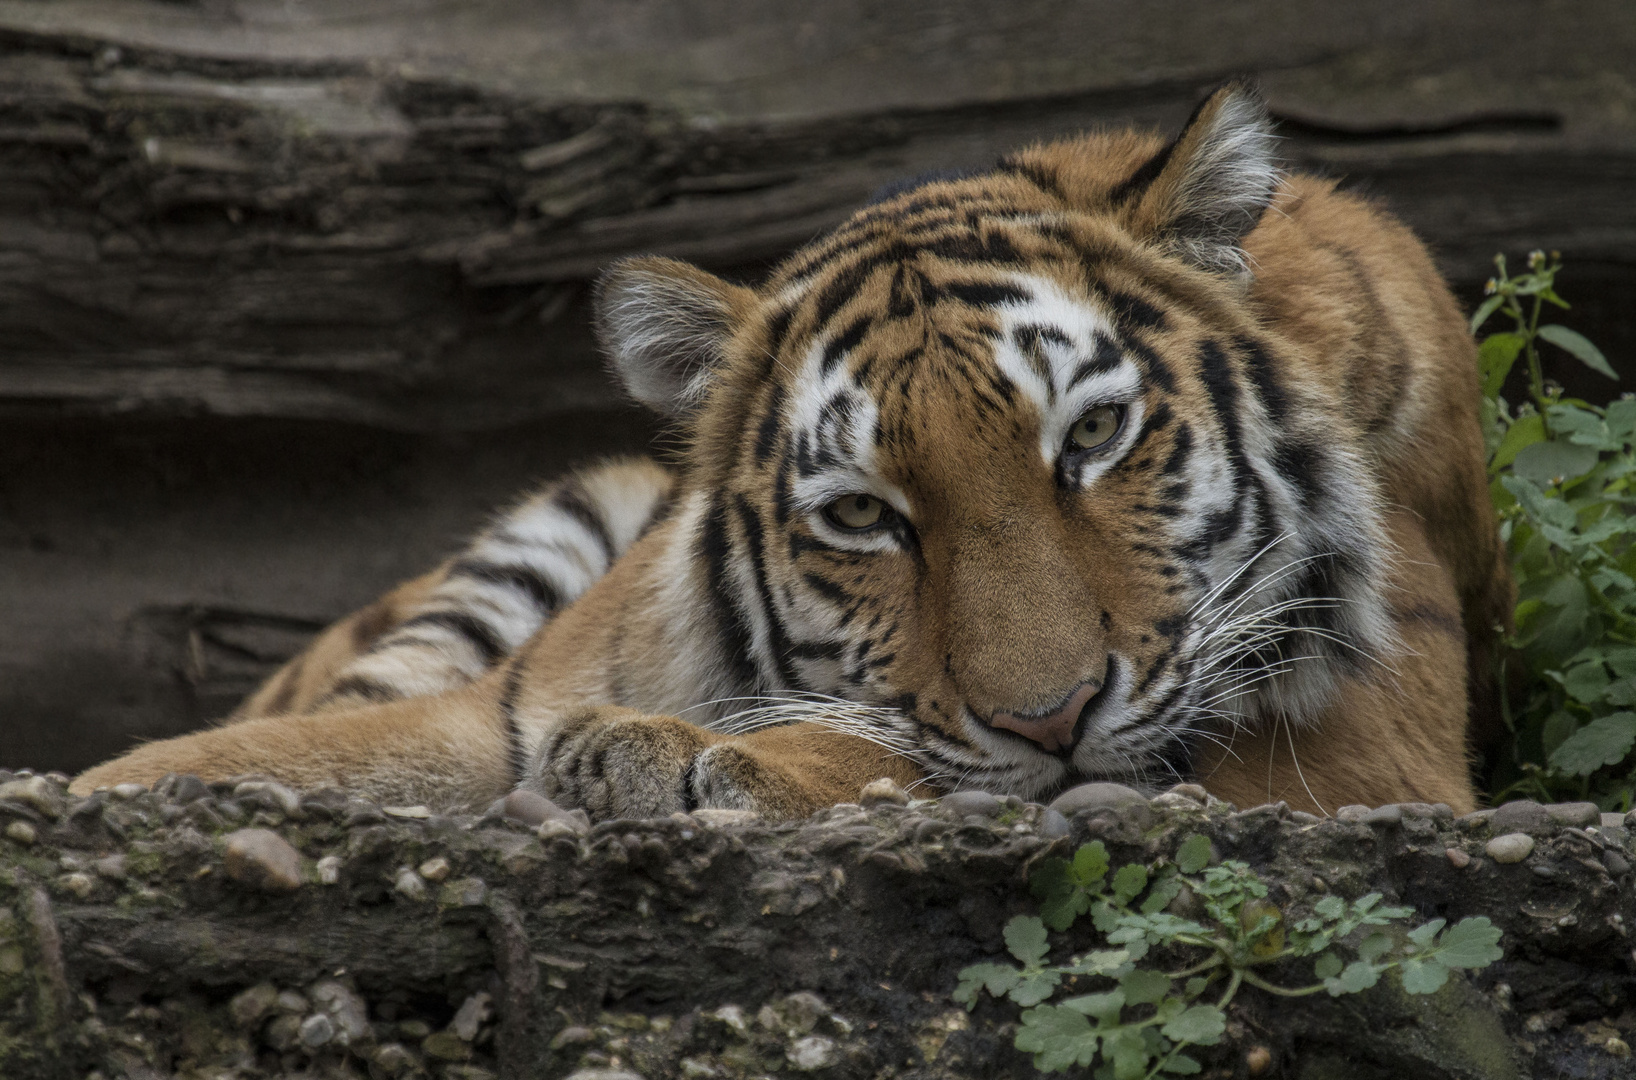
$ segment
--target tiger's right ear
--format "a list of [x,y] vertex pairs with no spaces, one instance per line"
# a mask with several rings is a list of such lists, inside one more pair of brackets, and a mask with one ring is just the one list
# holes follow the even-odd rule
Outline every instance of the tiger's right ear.
[[735,328],[750,310],[756,294],[683,262],[661,257],[636,257],[616,262],[599,280],[594,293],[595,329],[601,346],[624,387],[635,399],[673,418],[685,415],[701,400]]

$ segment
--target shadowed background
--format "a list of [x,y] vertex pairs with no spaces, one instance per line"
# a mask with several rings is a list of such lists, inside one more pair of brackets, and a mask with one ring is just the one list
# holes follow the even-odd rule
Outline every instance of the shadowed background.
[[[1465,305],[1473,307],[1495,251],[1562,250],[1568,265],[1558,287],[1576,306],[1564,317],[1627,371],[1636,338],[1636,7],[1625,0],[1379,0],[1375,3],[1053,0],[872,4],[851,0],[604,0],[574,4],[518,0],[204,0],[172,3],[0,0],[0,764],[76,770],[144,738],[178,733],[223,714],[317,628],[440,558],[496,504],[578,459],[650,446],[658,430],[603,377],[588,329],[586,283],[611,259],[638,251],[676,255],[743,279],[837,221],[884,182],[939,168],[984,167],[1013,146],[1106,123],[1177,127],[1205,89],[1236,73],[1257,75],[1281,126],[1287,160],[1382,198],[1428,240]],[[1567,362],[1555,374],[1573,391],[1601,401],[1622,389]]]

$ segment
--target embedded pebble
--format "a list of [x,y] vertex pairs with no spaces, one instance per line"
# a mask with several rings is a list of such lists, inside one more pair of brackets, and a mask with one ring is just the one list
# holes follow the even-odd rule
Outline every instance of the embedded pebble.
[[343,861],[337,855],[327,855],[317,861],[316,868],[320,883],[326,885],[333,885],[338,882]]
[[433,1057],[448,1061],[463,1061],[471,1056],[471,1048],[452,1031],[441,1031],[432,1033],[422,1040],[421,1047],[424,1052]]
[[1444,853],[1450,864],[1457,869],[1463,869],[1471,863],[1471,856],[1463,850],[1458,848],[1447,848]]
[[268,809],[273,809],[292,819],[303,816],[300,807],[300,797],[291,789],[274,781],[248,781],[236,785],[233,790],[234,798],[259,804]]
[[1316,815],[1304,811],[1296,810],[1289,811],[1289,820],[1300,825],[1308,825],[1317,823],[1322,819]]
[[565,1080],[645,1080],[641,1075],[621,1069],[588,1068],[577,1070],[568,1076]]
[[1048,839],[1054,839],[1069,835],[1071,830],[1070,825],[1066,817],[1056,809],[1048,807],[1042,811],[1038,826],[1038,831],[1041,836]]
[[403,1044],[396,1042],[388,1042],[379,1046],[370,1057],[373,1072],[378,1069],[389,1077],[399,1076],[417,1067],[418,1062],[414,1055]]
[[1534,850],[1535,840],[1525,833],[1515,832],[1496,837],[1488,842],[1485,848],[1489,856],[1499,863],[1508,864],[1521,862]]
[[29,776],[0,784],[0,800],[12,800],[26,804],[41,814],[54,820],[62,814],[66,804],[62,790],[55,784],[41,776]]
[[61,788],[66,789],[71,782],[72,777],[60,771],[53,770],[45,773],[44,778]]
[[94,864],[94,868],[99,876],[112,880],[124,880],[127,875],[125,855],[121,853],[117,853],[98,859]]
[[1150,801],[1152,805],[1160,808],[1174,810],[1198,810],[1203,805],[1198,801],[1188,796],[1179,794],[1174,791],[1168,791],[1154,797]]
[[1476,832],[1488,828],[1495,811],[1491,809],[1483,809],[1459,816],[1454,823],[1462,830],[1469,832]]
[[1404,816],[1401,808],[1395,804],[1388,804],[1369,811],[1356,819],[1359,823],[1367,825],[1395,825],[1400,824]]
[[335,1032],[334,1025],[328,1016],[323,1014],[314,1014],[301,1021],[298,1030],[299,1041],[308,1048],[318,1048],[330,1042]]
[[1117,808],[1148,800],[1141,793],[1127,786],[1108,782],[1094,782],[1076,786],[1061,794],[1049,804],[1051,808],[1068,817],[1086,810],[1101,808]]
[[550,1046],[551,1050],[559,1050],[566,1046],[594,1042],[597,1038],[594,1030],[588,1027],[577,1025],[571,1025],[564,1028],[555,1035],[551,1041]]
[[459,907],[474,907],[482,905],[486,897],[487,889],[486,884],[479,878],[464,878],[449,883],[442,891],[440,902]]
[[310,1004],[305,996],[293,990],[283,990],[277,995],[276,1006],[280,1012],[291,1014],[302,1014],[309,1011]]
[[795,1040],[786,1054],[787,1059],[792,1067],[799,1071],[814,1071],[830,1067],[838,1062],[840,1058],[839,1050],[833,1040],[823,1036],[811,1035]]
[[1624,827],[1625,821],[1625,815],[1615,812],[1605,812],[1600,814],[1599,826],[1603,828],[1620,828]]
[[1530,800],[1516,800],[1495,808],[1489,820],[1490,827],[1497,833],[1536,832],[1548,829],[1553,824],[1547,809],[1537,802]]
[[131,782],[116,785],[110,789],[110,795],[120,800],[129,800],[148,793],[149,788],[143,784]]
[[461,1040],[471,1042],[476,1038],[482,1024],[488,1021],[493,1015],[492,996],[486,992],[479,992],[467,998],[456,1013],[449,1026]]
[[383,806],[379,809],[388,816],[404,819],[415,820],[424,820],[433,816],[430,808],[424,805],[414,805],[410,806]]
[[420,876],[428,881],[439,882],[444,880],[450,875],[452,868],[447,858],[440,856],[436,856],[423,862],[417,869]]
[[185,774],[176,777],[168,795],[170,800],[178,804],[187,804],[210,796],[212,789],[198,777],[191,774]]
[[234,996],[229,1003],[229,1013],[235,1025],[244,1029],[253,1028],[276,1008],[279,992],[273,984],[265,982],[254,985]]
[[37,833],[33,825],[27,822],[14,820],[6,826],[5,835],[15,842],[26,846],[34,843],[37,837]]
[[1206,789],[1200,785],[1192,783],[1181,783],[1170,788],[1165,794],[1181,796],[1192,800],[1202,805],[1207,803],[1210,797]]
[[1002,811],[1002,803],[997,797],[987,792],[978,790],[965,790],[954,792],[941,798],[938,805],[941,810],[957,817],[973,815],[989,818],[997,816]]
[[754,811],[716,808],[702,808],[691,812],[691,817],[709,826],[718,828],[722,827],[743,826],[753,824],[760,820],[760,815]]
[[62,887],[80,899],[85,899],[91,894],[95,887],[95,881],[88,875],[81,872],[73,872],[65,875],[59,880]]
[[398,892],[413,900],[422,900],[426,894],[426,885],[422,878],[413,870],[406,866],[398,868],[395,879],[394,886]]
[[1273,1055],[1268,1047],[1260,1045],[1251,1046],[1245,1053],[1244,1058],[1247,1076],[1258,1077],[1264,1075],[1273,1063]]
[[263,1039],[272,1048],[281,1052],[291,1049],[298,1044],[302,1020],[300,1016],[285,1014],[274,1018],[263,1031]]
[[1582,827],[1601,824],[1601,816],[1600,806],[1592,802],[1568,802],[1546,805],[1545,810],[1551,822],[1559,826]]
[[302,882],[299,855],[295,848],[274,831],[249,827],[228,834],[223,855],[226,873],[232,879],[266,891],[289,891],[299,888]]
[[911,799],[906,791],[892,779],[883,777],[867,783],[861,790],[859,801],[862,806],[868,807],[886,804],[906,806]]
[[543,841],[550,841],[559,837],[577,838],[589,830],[578,827],[566,820],[558,818],[549,818],[539,824],[535,831],[536,836]]
[[1604,850],[1601,854],[1601,861],[1612,877],[1620,877],[1628,873],[1631,868],[1629,861],[1618,853],[1611,850]]
[[332,1022],[335,1041],[342,1045],[357,1046],[373,1042],[374,1033],[368,1018],[368,1008],[361,996],[345,983],[335,979],[323,979],[309,987],[307,997]]
[[1335,810],[1334,817],[1338,820],[1356,823],[1373,810],[1369,807],[1357,804],[1350,804]]

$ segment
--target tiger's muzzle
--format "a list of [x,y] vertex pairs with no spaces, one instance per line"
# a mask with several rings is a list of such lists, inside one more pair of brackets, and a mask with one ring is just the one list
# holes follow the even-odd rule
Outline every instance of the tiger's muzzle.
[[1072,749],[1077,742],[1080,717],[1090,703],[1102,689],[1102,681],[1088,680],[1080,684],[1060,705],[1037,713],[1026,714],[998,711],[993,714],[989,721],[991,727],[1015,732],[1038,743],[1046,752],[1057,753]]

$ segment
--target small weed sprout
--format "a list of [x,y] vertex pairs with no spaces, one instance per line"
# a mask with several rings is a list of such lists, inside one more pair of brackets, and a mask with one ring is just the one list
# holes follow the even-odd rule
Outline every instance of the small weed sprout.
[[[1099,840],[1080,847],[1072,859],[1046,860],[1029,882],[1040,905],[1040,916],[1016,916],[1004,927],[1005,944],[1017,963],[981,963],[962,969],[954,999],[972,1009],[984,992],[1023,1007],[1016,1048],[1033,1054],[1035,1067],[1045,1072],[1095,1066],[1095,1080],[1149,1080],[1162,1074],[1187,1075],[1202,1069],[1186,1048],[1217,1043],[1227,1027],[1225,1009],[1244,985],[1280,996],[1357,993],[1374,986],[1384,972],[1397,968],[1406,992],[1427,995],[1443,987],[1452,970],[1481,968],[1501,957],[1500,932],[1486,917],[1468,918],[1451,927],[1440,918],[1406,931],[1396,925],[1413,914],[1410,908],[1383,905],[1377,892],[1349,901],[1327,895],[1297,918],[1267,900],[1268,888],[1244,862],[1212,864],[1209,839],[1196,833],[1180,843],[1173,858],[1153,865],[1127,864],[1110,873],[1109,853]],[[1087,913],[1108,947],[1050,964],[1049,930],[1065,930]],[[1310,958],[1315,982],[1291,986],[1273,980],[1272,968]],[[1066,981],[1094,990],[1053,1001]],[[1179,967],[1142,967],[1158,951]]]

